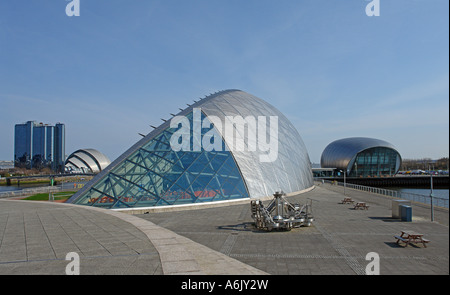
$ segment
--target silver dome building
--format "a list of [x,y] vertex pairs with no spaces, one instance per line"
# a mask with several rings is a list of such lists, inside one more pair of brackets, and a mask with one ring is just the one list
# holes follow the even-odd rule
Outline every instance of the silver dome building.
[[194,103],[157,127],[109,165],[67,201],[72,203],[109,208],[123,208],[163,206],[223,201],[270,196],[277,191],[288,193],[299,192],[313,187],[313,178],[309,157],[305,146],[298,132],[285,116],[270,104],[248,93],[238,90],[225,90],[210,95]]
[[101,171],[107,167],[111,162],[108,157],[103,154],[97,150],[93,149],[79,149],[71,154],[65,161],[65,171],[71,173],[75,173],[79,172],[84,173],[97,173]]
[[399,153],[393,145],[383,140],[361,137],[353,137],[334,141],[327,146],[323,152],[321,158],[321,168],[335,168],[339,170],[345,171],[348,176],[353,177],[382,176],[391,176],[396,174],[400,168],[402,159]]

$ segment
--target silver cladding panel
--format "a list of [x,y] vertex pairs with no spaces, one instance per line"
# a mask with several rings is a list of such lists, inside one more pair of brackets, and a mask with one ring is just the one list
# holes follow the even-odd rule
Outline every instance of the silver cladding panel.
[[102,153],[97,150],[93,149],[83,149],[82,151],[89,154],[99,163],[100,167],[101,170],[105,169],[111,162],[109,158],[107,157]]
[[[79,168],[83,168],[90,169],[94,173],[99,172],[107,167],[111,162],[108,157],[98,151],[94,149],[81,149],[76,151],[69,156],[66,161],[66,166],[73,166],[69,164],[71,162]],[[82,159],[81,162],[78,158]]]
[[343,170],[347,168],[347,172],[349,172],[349,166],[355,158],[357,154],[367,149],[377,147],[383,147],[390,148],[394,150],[398,153],[394,145],[390,143],[383,140],[376,139],[363,137],[354,137],[350,138],[346,138],[334,141],[327,146],[324,150],[321,157],[321,168],[335,168]]
[[[309,156],[305,146],[297,130],[281,112],[263,100],[240,90],[225,90],[210,95],[196,102],[177,114],[177,116],[184,116],[192,112],[193,108],[200,108],[208,116],[217,116],[223,121],[225,116],[240,116],[245,117],[249,115],[254,116],[278,116],[278,158],[275,162],[261,163],[259,157],[262,153],[258,151],[231,151],[244,179],[250,198],[257,198],[272,195],[275,191],[294,192],[313,187],[313,176]],[[167,120],[131,147],[97,175],[68,201],[74,200],[93,186],[96,182],[100,180],[110,171],[144,145],[170,126],[170,120]],[[219,129],[226,143],[230,141]],[[242,138],[242,133],[234,136]],[[269,125],[269,119],[266,124]]]
[[302,190],[313,186],[313,180],[309,157],[305,146],[299,134],[296,129],[283,114],[271,105],[257,97],[241,91],[236,90],[234,91],[225,91],[204,103],[200,106],[203,112],[208,116],[216,116],[222,119],[226,116],[241,116],[244,118],[248,116],[256,117],[261,116],[266,116],[266,138],[269,138],[270,127],[269,116],[278,116],[278,156],[276,161],[272,162],[260,162],[260,155],[265,155],[268,153],[260,151],[260,147],[258,145],[255,151],[248,151],[248,147],[246,137],[235,129],[234,138],[232,134],[224,134],[223,130],[219,130],[227,145],[235,140],[242,140],[245,144],[244,151],[239,151],[233,150],[233,155],[244,178],[250,197],[253,198],[272,195],[275,191],[293,192]]

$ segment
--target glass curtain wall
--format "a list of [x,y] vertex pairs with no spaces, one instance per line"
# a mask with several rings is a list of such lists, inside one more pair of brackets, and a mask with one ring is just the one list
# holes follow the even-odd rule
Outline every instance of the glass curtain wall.
[[[189,132],[191,148],[187,151],[173,151],[170,145],[170,138],[177,129],[173,128],[168,128],[145,144],[111,171],[101,180],[88,191],[78,198],[75,203],[80,204],[109,208],[143,207],[185,204],[226,200],[242,198],[249,198],[247,189],[239,170],[231,153],[222,149],[224,151],[209,151],[208,147],[203,146],[200,151],[193,151],[192,147],[195,137]],[[220,138],[222,146],[225,147],[221,137],[212,126],[210,129],[202,128],[201,136],[215,134],[214,138]],[[193,121],[193,116],[191,112],[188,117],[192,131]],[[202,112],[201,121],[208,120]],[[210,139],[208,143],[213,144]]]
[[391,149],[380,147],[368,149],[362,152],[358,153],[351,170],[348,176],[354,177],[387,176],[391,176],[395,174],[396,170],[397,156],[397,152]]

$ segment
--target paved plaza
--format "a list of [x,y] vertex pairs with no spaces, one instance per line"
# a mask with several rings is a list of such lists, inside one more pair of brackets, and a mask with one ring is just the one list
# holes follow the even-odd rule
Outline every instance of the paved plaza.
[[[342,187],[319,185],[312,191],[287,199],[291,202],[303,204],[311,202],[315,221],[312,227],[304,227],[285,232],[266,232],[257,230],[253,227],[249,204],[191,211],[144,214],[140,216],[210,248],[271,274],[278,275],[337,275],[341,274],[354,275],[365,275],[365,268],[370,261],[366,260],[366,255],[370,252],[377,252],[380,258],[380,274],[449,274],[449,242],[448,213],[446,209],[436,212],[446,225],[430,221],[426,218],[428,210],[424,208],[422,216],[415,216],[412,222],[402,222],[396,219],[392,219],[391,200],[373,194],[347,189],[345,194],[357,201],[365,201],[369,206],[369,210],[354,210],[352,204],[339,204],[344,197]],[[401,230],[413,230],[424,234],[425,238],[431,240],[427,247],[411,245],[405,247],[397,245],[394,235],[400,235]],[[415,215],[419,214],[419,208],[414,207]]]
[[[0,274],[49,274],[64,275],[69,261],[65,260],[67,253],[76,252],[80,257],[80,274],[225,274],[322,275],[363,275],[369,261],[365,256],[370,252],[376,252],[380,258],[380,274],[392,275],[399,274],[449,274],[449,244],[448,209],[437,209],[435,214],[439,222],[430,222],[427,216],[429,209],[413,206],[413,222],[403,222],[391,218],[391,200],[374,194],[347,189],[345,194],[358,201],[365,201],[370,206],[368,210],[354,210],[352,205],[339,203],[344,197],[342,187],[318,184],[314,189],[306,193],[288,198],[289,202],[302,204],[312,202],[314,220],[313,226],[284,231],[263,232],[254,228],[249,203],[212,208],[133,215],[114,211],[67,204],[0,199]],[[405,247],[395,244],[394,235],[399,235],[402,230],[411,230],[422,233],[430,242],[427,247],[411,245]]]

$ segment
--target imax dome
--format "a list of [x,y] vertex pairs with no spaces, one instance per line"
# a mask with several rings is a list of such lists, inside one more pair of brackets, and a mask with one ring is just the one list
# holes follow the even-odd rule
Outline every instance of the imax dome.
[[313,180],[309,157],[303,141],[295,128],[282,113],[266,102],[248,93],[238,90],[226,90],[208,96],[196,102],[159,126],[134,145],[95,177],[68,201],[72,203],[110,208],[147,207],[188,204],[270,196],[276,191],[282,190],[286,193],[297,192],[313,187]]
[[321,158],[321,168],[336,168],[345,171],[348,176],[360,177],[388,175],[395,175],[398,171],[401,165],[401,157],[399,153],[391,143],[378,139],[362,137],[354,137],[350,138],[346,138],[334,141],[327,146],[323,152]]

